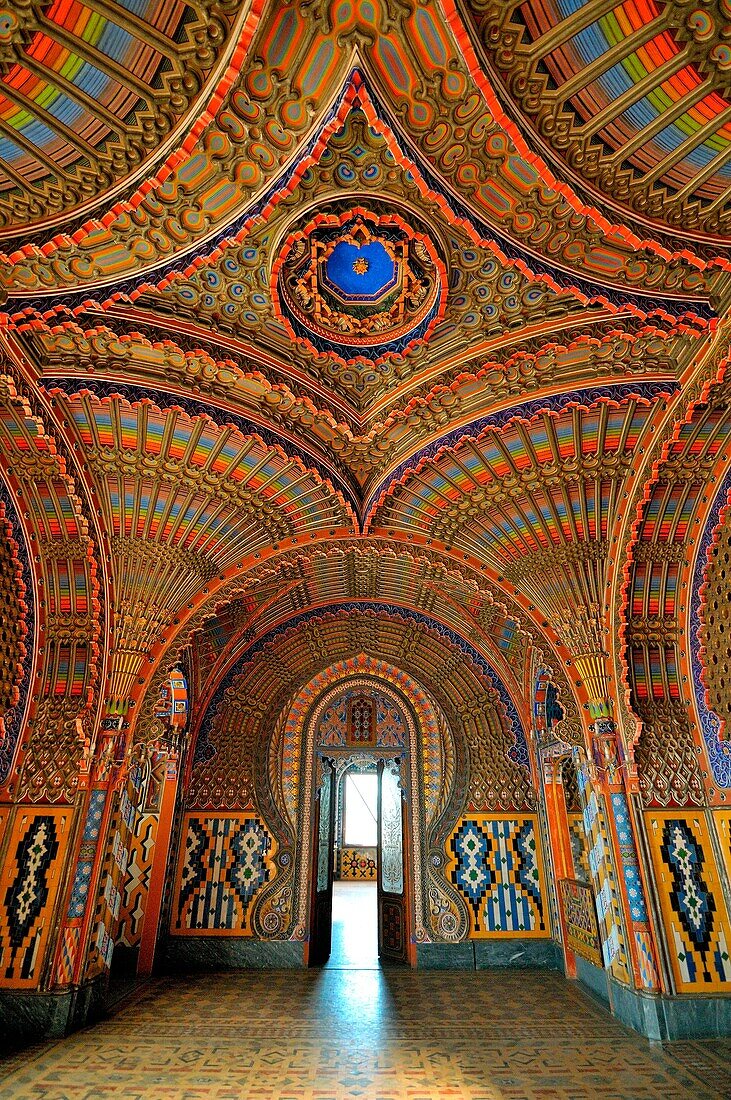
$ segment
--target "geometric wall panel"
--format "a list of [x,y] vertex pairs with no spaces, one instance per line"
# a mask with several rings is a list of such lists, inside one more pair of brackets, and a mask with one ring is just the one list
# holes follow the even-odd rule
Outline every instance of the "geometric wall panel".
[[375,880],[377,876],[377,848],[363,847],[357,848],[350,847],[339,849],[339,879],[344,880]]
[[560,880],[559,884],[562,908],[566,925],[567,946],[577,954],[587,959],[600,969],[603,965],[601,941],[599,934],[594,896],[591,887],[581,882],[570,880]]
[[186,814],[183,819],[181,851],[176,879],[170,934],[187,935],[193,934],[251,936],[250,916],[252,904],[259,890],[274,877],[275,869],[273,861],[276,845],[263,822],[251,812],[212,816],[198,812]]
[[591,883],[591,874],[589,862],[589,850],[584,825],[583,814],[579,813],[567,813],[570,842],[575,878],[582,882]]
[[81,920],[84,916],[88,902],[88,893],[107,794],[102,788],[91,791],[82,840],[67,912],[67,918]]
[[731,929],[705,818],[702,811],[673,810],[647,813],[648,835],[676,984],[679,992],[729,992],[731,988]]
[[145,814],[140,816],[135,829],[135,833],[130,842],[130,854],[121,894],[120,918],[116,938],[116,942],[128,947],[136,947],[140,943],[149,887],[159,815],[155,814]]
[[583,806],[584,833],[587,839],[589,866],[596,907],[604,964],[619,981],[630,982],[628,953],[626,948],[621,913],[621,895],[617,884],[612,853],[612,843],[609,837],[604,799],[597,795],[590,782],[587,767],[578,768],[578,777]]
[[726,872],[727,881],[731,882],[731,809],[715,810],[712,815],[716,828],[720,848],[721,848],[723,864]]
[[43,807],[31,809],[19,808],[12,825],[3,866],[0,875],[0,985],[12,988],[32,988],[39,983],[69,839],[70,826],[74,811],[70,808]]
[[518,819],[507,819],[490,815],[473,815],[460,819],[447,843],[448,863],[446,876],[466,901],[470,914],[471,938],[523,936],[549,937],[544,875],[538,842],[539,827],[536,815],[522,816]]

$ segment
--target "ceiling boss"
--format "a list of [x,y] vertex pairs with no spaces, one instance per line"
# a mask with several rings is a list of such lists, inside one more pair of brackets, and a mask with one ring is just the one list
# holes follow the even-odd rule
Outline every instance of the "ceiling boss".
[[425,341],[442,315],[446,293],[445,269],[432,239],[425,233],[416,231],[394,212],[378,213],[359,207],[336,213],[320,214],[288,237],[273,271],[273,293],[280,315],[294,337],[316,351],[341,357],[351,348],[354,354],[375,360]]

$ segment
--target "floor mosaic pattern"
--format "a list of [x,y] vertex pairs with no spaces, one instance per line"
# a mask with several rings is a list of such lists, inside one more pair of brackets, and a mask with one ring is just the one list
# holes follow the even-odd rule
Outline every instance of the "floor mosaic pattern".
[[59,1042],[38,1046],[0,1066],[0,1100],[326,1100],[589,1100],[709,1100],[731,1095],[731,1042],[679,1043],[664,1051],[623,1028],[591,999],[558,975],[532,972],[416,972],[404,969],[276,972],[240,972],[153,981],[127,1000],[110,1019]]

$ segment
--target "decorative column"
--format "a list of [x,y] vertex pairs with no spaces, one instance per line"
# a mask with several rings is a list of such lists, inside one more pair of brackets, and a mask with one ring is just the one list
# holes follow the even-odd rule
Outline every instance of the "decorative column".
[[173,826],[180,768],[180,757],[177,751],[171,750],[167,757],[160,801],[159,817],[154,845],[152,866],[150,872],[147,898],[144,915],[137,970],[139,977],[152,975],[155,958],[155,954]]
[[550,841],[550,849],[558,892],[557,900],[562,942],[564,947],[566,970],[567,977],[576,977],[576,962],[568,932],[564,901],[562,895],[562,884],[574,877],[573,862],[562,776],[562,766],[570,747],[556,740],[552,745],[545,745],[540,749],[541,781]]
[[637,794],[637,777],[633,763],[627,756],[616,726],[612,720],[603,718],[595,722],[592,741],[593,753],[593,772],[596,784],[602,792],[605,804],[611,811],[607,816],[613,847],[619,858],[622,876],[622,897],[627,925],[632,938],[631,951],[635,984],[638,988],[653,992],[658,992],[661,986],[656,945],[649,917],[645,885],[639,860],[633,819],[630,807],[632,796]]
[[161,688],[161,698],[154,714],[166,730],[166,736],[155,741],[151,747],[156,757],[157,769],[162,768],[163,776],[160,790],[155,794],[159,808],[143,918],[137,972],[141,976],[151,975],[153,968],[173,827],[178,785],[185,742],[184,734],[188,718],[188,695],[186,678],[180,669],[175,668]]
[[552,862],[554,887],[552,902],[563,948],[567,977],[576,977],[575,955],[570,945],[564,908],[560,894],[562,882],[573,878],[573,863],[566,805],[563,788],[562,762],[571,751],[571,746],[562,741],[552,729],[563,717],[563,709],[555,705],[556,690],[551,680],[552,671],[548,668],[538,667],[534,679],[534,690],[532,726],[540,811],[548,838],[545,855]]
[[[613,718],[614,708],[604,640],[603,616],[599,607],[591,606],[563,618],[561,632],[575,654],[574,665],[588,695],[590,759],[576,761],[586,831],[590,847],[590,867],[595,886],[597,914],[601,930],[605,967],[621,981],[630,982],[630,970],[635,987],[657,992],[659,985],[656,950],[649,919],[626,788],[630,774],[623,745]],[[626,945],[623,924],[629,933]],[[622,870],[615,876],[614,867]]]
[[78,840],[75,858],[75,868],[57,947],[53,970],[53,986],[80,985],[83,979],[96,897],[104,850],[104,841],[110,828],[111,794],[114,784],[113,765],[117,735],[105,729],[97,739],[87,734],[80,719],[77,726],[81,748],[78,789],[84,824]]
[[[187,722],[187,686],[184,676],[177,669],[165,684],[156,716],[164,723],[167,735],[149,744],[143,742],[127,747],[128,727],[122,715],[108,714],[103,721],[95,754],[92,742],[86,742],[80,786],[89,792],[86,800],[84,825],[79,844],[76,866],[54,970],[54,984],[59,985],[80,984],[108,973],[111,967],[136,826],[146,799],[163,762],[165,778],[161,785],[162,827],[165,852],[160,856],[164,867],[167,858],[177,778],[178,744],[181,730]],[[172,773],[174,781],[170,792],[169,778]]]

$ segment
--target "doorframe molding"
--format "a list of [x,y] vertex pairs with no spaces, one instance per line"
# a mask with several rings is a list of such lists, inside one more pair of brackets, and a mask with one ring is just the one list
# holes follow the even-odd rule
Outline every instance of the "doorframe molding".
[[[425,854],[425,840],[422,827],[421,786],[419,781],[420,739],[408,694],[375,674],[356,674],[344,677],[325,691],[312,707],[305,723],[303,742],[303,779],[300,790],[299,828],[296,849],[296,862],[299,873],[294,938],[306,940],[310,928],[311,858],[313,813],[316,790],[314,771],[319,750],[315,741],[319,721],[330,700],[346,687],[360,689],[374,686],[398,705],[406,718],[408,733],[408,747],[394,749],[372,748],[371,752],[374,759],[392,760],[400,756],[407,757],[408,788],[404,789],[410,829],[410,843],[406,854],[405,867],[413,925],[407,932],[410,948],[412,935],[416,943],[429,942],[429,936],[423,919],[423,870]],[[320,754],[332,758],[341,754],[351,756],[354,752],[366,755],[366,750],[355,750],[351,745],[344,750],[326,746]]]

